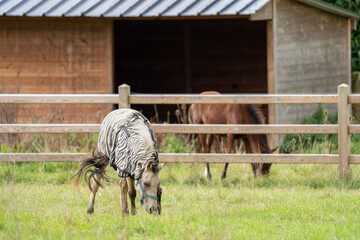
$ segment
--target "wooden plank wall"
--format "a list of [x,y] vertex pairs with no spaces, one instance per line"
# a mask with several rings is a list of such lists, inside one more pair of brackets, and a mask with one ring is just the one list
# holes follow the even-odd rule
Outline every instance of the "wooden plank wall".
[[[7,93],[112,93],[112,22],[103,20],[81,20],[55,19],[0,18],[0,92]],[[74,104],[74,105],[23,104],[14,110],[15,106],[2,106],[0,121],[4,123],[5,116],[17,111],[17,117],[16,122],[21,123],[33,122],[38,123],[99,123],[106,114],[112,109],[111,105]]]
[[[274,24],[275,34],[274,38],[275,70],[275,81],[276,93],[336,93],[338,84],[345,83],[349,84],[348,66],[347,27],[347,19],[305,5],[293,0],[274,0],[275,4],[274,13]],[[300,123],[304,116],[308,116],[312,114],[317,106],[313,105],[277,105],[277,123]],[[330,110],[336,110],[336,106],[324,106]]]
[[[224,93],[267,93],[266,21],[250,21],[246,19],[221,20],[187,20],[179,21],[175,20],[167,21],[115,21],[114,25],[115,69],[115,86],[124,83],[130,84],[132,92],[147,93],[199,93],[203,91],[214,90]],[[175,109],[168,106],[162,106],[158,105],[162,121],[166,120],[166,112],[170,111],[173,120]],[[150,117],[154,115],[154,106],[133,106],[139,109],[143,109],[146,116]]]

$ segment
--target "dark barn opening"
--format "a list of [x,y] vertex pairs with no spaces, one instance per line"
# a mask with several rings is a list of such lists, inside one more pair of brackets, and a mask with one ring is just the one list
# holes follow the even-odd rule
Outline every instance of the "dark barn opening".
[[[265,21],[250,21],[246,19],[222,19],[220,20],[180,20],[122,21],[114,21],[114,71],[115,77],[114,86],[115,92],[120,84],[125,83],[131,86],[131,93],[199,93],[203,91],[214,90],[223,93],[267,93],[267,40],[266,31],[267,27]],[[175,115],[176,106],[158,105],[159,118],[160,122],[167,121],[169,111],[171,123],[177,122]],[[149,119],[155,115],[154,105],[132,105],[132,108],[143,111]]]

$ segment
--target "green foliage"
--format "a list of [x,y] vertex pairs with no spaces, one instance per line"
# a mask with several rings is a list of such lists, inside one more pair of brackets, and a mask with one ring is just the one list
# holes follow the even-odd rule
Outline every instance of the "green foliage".
[[[357,26],[358,26],[357,30],[356,30],[352,32],[351,41],[352,62],[352,71],[360,71],[360,30],[359,25],[360,27],[360,21],[357,21]],[[324,1],[335,5],[360,14],[360,0],[322,0]]]
[[[57,152],[77,153],[78,152],[91,153],[97,144],[98,134],[74,134],[31,134],[23,138],[22,142],[16,142],[10,146],[3,144],[1,146],[1,153],[34,153]],[[2,164],[0,167],[0,185],[9,182],[18,183],[22,182],[33,183],[45,183],[63,184],[69,179],[78,167],[79,163],[57,162],[48,162],[44,163],[12,163]]]
[[[331,134],[327,135],[323,134],[287,134],[284,139],[283,143],[280,147],[280,152],[285,153],[298,152],[305,149],[313,149],[314,146],[319,147],[318,143],[327,143],[328,146],[331,146],[331,150],[334,151],[337,147],[338,143],[338,139],[336,134]],[[316,110],[311,117],[307,117],[302,120],[302,124],[325,124],[325,110],[322,105],[318,105]],[[326,124],[337,124],[337,111],[332,113],[326,113],[327,117]]]
[[[287,134],[284,139],[283,143],[280,147],[280,153],[321,153],[326,154],[331,153],[336,154],[338,150],[338,138],[337,134]],[[301,124],[337,124],[337,111],[335,112],[329,113],[324,109],[322,105],[318,105],[318,107],[311,117],[307,117],[302,120]],[[352,146],[351,152],[354,154],[360,153],[360,134],[353,134],[351,138]],[[356,123],[355,121],[351,123]]]
[[1,146],[1,153],[30,153],[53,152],[92,152],[96,145],[97,144],[98,134],[89,134],[72,133],[68,134],[36,134],[26,135],[21,142],[15,142],[10,146],[3,144]]
[[191,150],[195,144],[195,140],[192,140],[190,144],[187,143],[187,137],[188,136],[184,135],[166,134],[162,139],[160,145],[159,152],[164,153],[186,153],[191,152]]

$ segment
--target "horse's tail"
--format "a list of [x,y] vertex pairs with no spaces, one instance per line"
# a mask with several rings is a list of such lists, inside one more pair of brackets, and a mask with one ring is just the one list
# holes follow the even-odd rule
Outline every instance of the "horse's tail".
[[[259,106],[255,106],[251,104],[246,104],[247,108],[254,120],[256,124],[264,124],[265,122],[265,118]],[[268,144],[268,140],[266,134],[260,134],[262,139],[264,143],[266,153],[271,153],[271,151]]]
[[193,124],[194,122],[192,114],[192,109],[191,111],[192,107],[191,109],[192,104],[189,108],[188,113],[188,122],[189,124]]
[[[85,176],[85,179],[88,185],[90,190],[93,191],[91,187],[91,182],[90,184],[91,177],[99,186],[103,187],[102,186],[99,181],[95,178],[95,174],[97,174],[101,177],[99,178],[109,182],[110,180],[108,176],[106,174],[105,169],[109,162],[109,160],[104,156],[100,154],[94,152],[93,151],[92,156],[81,161],[81,164],[77,172],[71,179],[75,178],[75,184],[77,187],[81,179]],[[91,174],[88,176],[86,175]]]

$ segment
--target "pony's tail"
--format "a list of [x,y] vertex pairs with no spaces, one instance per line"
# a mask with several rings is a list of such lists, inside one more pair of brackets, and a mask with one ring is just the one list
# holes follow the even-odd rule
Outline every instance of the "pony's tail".
[[79,168],[77,172],[71,179],[75,178],[75,184],[77,187],[79,183],[82,178],[85,177],[85,181],[87,182],[89,188],[93,193],[93,189],[91,188],[91,184],[90,182],[91,178],[101,187],[102,187],[101,183],[95,178],[95,174],[99,175],[101,180],[102,179],[103,179],[109,183],[110,179],[106,174],[105,169],[109,162],[109,161],[105,156],[98,154],[97,155],[94,150],[91,157],[82,160]]
[[[246,104],[247,108],[254,120],[256,124],[264,124],[264,117],[262,113],[259,109],[254,106],[250,104]],[[260,134],[262,139],[264,143],[266,153],[271,153],[271,151],[269,147],[267,138],[266,134]]]

